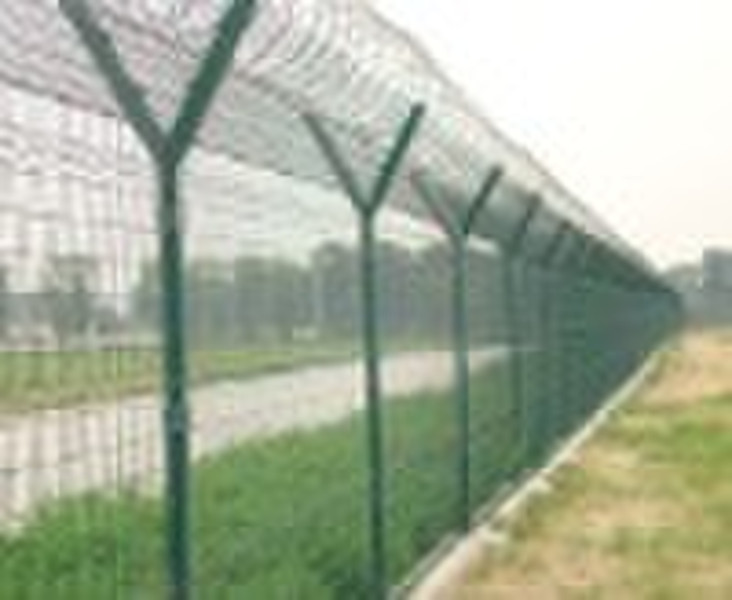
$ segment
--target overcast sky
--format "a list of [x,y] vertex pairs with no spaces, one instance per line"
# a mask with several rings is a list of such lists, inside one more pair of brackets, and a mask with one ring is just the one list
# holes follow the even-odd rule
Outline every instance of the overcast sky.
[[585,202],[593,207],[607,222],[660,265],[696,259],[705,245],[732,246],[732,0],[615,0],[611,2],[580,0],[373,0],[382,12],[417,36],[446,71],[507,134],[527,147]]

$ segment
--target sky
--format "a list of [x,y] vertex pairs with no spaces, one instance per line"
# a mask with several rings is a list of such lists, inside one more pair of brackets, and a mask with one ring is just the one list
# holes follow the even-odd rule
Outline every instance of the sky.
[[732,20],[731,0],[615,0],[609,3],[584,0],[430,0],[372,0],[382,13],[417,37],[445,71],[507,135],[526,147],[585,203],[592,207],[606,222],[661,267],[697,260],[705,246],[732,247]]

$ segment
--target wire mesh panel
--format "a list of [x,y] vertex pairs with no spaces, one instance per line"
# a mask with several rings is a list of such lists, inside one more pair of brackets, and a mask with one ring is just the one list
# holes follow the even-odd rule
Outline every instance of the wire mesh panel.
[[501,264],[501,259],[494,247],[489,251],[481,249],[470,251],[468,262],[468,303],[469,311],[471,370],[470,397],[470,507],[472,513],[476,513],[496,499],[502,488],[507,484],[513,458],[514,446],[517,440],[512,424],[513,412],[510,379],[510,354],[508,350],[509,340],[506,329],[507,321],[503,318]]
[[404,587],[421,563],[471,526],[471,517],[544,462],[555,445],[581,425],[679,322],[679,302],[648,265],[526,154],[494,130],[411,41],[358,0],[172,0],[161,2],[114,0],[0,1],[0,409],[0,598],[228,598],[379,599]]
[[159,330],[142,325],[134,301],[141,265],[155,258],[156,232],[148,166],[127,127],[8,87],[2,87],[2,197],[0,201],[5,319],[0,360],[0,542],[3,558],[0,564],[0,596],[10,598],[95,598],[137,594],[141,590],[162,593],[162,513],[153,497],[159,497],[162,464],[158,390],[160,381]]
[[198,155],[185,181],[187,254],[186,263],[188,354],[193,381],[190,391],[193,442],[192,501],[193,589],[199,598],[326,598],[367,597],[366,472],[363,396],[360,389],[357,248],[354,242],[355,220],[347,199],[289,179]]
[[542,438],[541,427],[546,416],[545,409],[549,396],[547,392],[548,378],[543,368],[545,359],[542,335],[542,320],[541,303],[545,284],[543,267],[529,264],[524,267],[521,291],[520,309],[522,313],[523,335],[522,346],[524,357],[523,372],[525,397],[524,404],[522,444],[523,460],[526,468],[533,469],[539,465],[542,457]]
[[[412,334],[407,337],[386,320],[381,322],[385,338],[392,343],[410,344],[418,351],[386,382],[384,423],[386,466],[386,550],[387,572],[393,585],[398,583],[448,535],[457,527],[458,431],[450,332],[450,250],[438,234],[432,234],[420,247],[412,249],[393,243],[382,247],[379,265],[381,285],[378,290],[378,301],[387,311],[380,311],[385,316],[390,312],[402,325],[411,321]],[[410,378],[414,384],[408,390],[403,384]],[[397,319],[396,309],[404,315]],[[407,295],[405,285],[412,289]]]

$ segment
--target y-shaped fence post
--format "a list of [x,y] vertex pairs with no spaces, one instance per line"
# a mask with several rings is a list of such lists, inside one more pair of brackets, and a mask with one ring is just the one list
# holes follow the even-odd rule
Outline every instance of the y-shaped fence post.
[[506,318],[508,345],[509,380],[513,406],[514,418],[519,438],[519,442],[515,458],[516,464],[512,466],[519,472],[523,470],[525,443],[524,419],[525,415],[523,379],[524,375],[523,356],[524,349],[518,346],[522,343],[521,336],[521,314],[519,308],[514,275],[514,260],[520,251],[532,220],[541,208],[541,198],[537,195],[531,195],[528,200],[525,211],[521,216],[510,238],[503,248],[501,258],[504,294],[504,307]]
[[158,225],[162,311],[163,357],[165,403],[163,421],[165,445],[168,567],[169,571],[168,595],[173,600],[186,600],[191,596],[189,487],[190,461],[189,432],[190,421],[187,397],[187,360],[186,356],[183,237],[180,220],[179,178],[180,168],[193,145],[195,138],[221,84],[231,66],[236,48],[243,33],[254,17],[255,0],[233,0],[220,19],[213,39],[193,79],[184,93],[172,126],[168,129],[159,121],[148,104],[143,90],[128,70],[111,37],[96,20],[86,0],[59,0],[59,6],[79,36],[122,110],[124,116],[146,147],[156,170],[158,185]]
[[573,393],[572,367],[572,346],[570,342],[572,325],[570,310],[572,303],[570,296],[570,289],[573,284],[573,278],[571,262],[575,257],[581,244],[578,233],[569,225],[565,234],[563,256],[567,258],[556,265],[555,280],[557,284],[556,317],[556,377],[559,407],[557,418],[553,425],[552,436],[555,442],[560,439],[565,437],[569,430],[569,423]]
[[565,222],[561,222],[545,250],[540,262],[544,270],[545,284],[541,286],[540,305],[540,319],[539,330],[541,353],[541,380],[545,383],[543,388],[549,390],[542,402],[542,408],[540,421],[541,429],[540,439],[537,440],[538,458],[542,460],[550,449],[553,441],[553,425],[555,397],[559,387],[554,384],[555,363],[552,350],[554,345],[552,341],[554,332],[552,326],[554,312],[556,283],[555,278],[554,265],[569,231],[569,227]]
[[487,204],[503,174],[500,168],[496,167],[490,170],[481,187],[464,212],[446,202],[434,192],[425,177],[419,174],[413,174],[412,182],[418,194],[449,242],[452,253],[452,321],[458,432],[458,527],[467,532],[471,525],[471,466],[470,443],[470,376],[466,281],[468,239],[472,233],[478,217]]
[[573,417],[570,431],[574,432],[586,416],[587,405],[590,399],[588,381],[588,373],[596,357],[586,357],[588,349],[587,344],[589,332],[589,318],[591,314],[591,299],[588,303],[588,266],[592,264],[592,260],[595,244],[591,238],[584,237],[582,251],[579,255],[579,262],[571,288],[572,298],[569,305],[575,308],[577,317],[574,321],[572,339],[576,357],[582,357],[582,369],[573,363],[572,372],[574,394],[571,401]]
[[562,292],[561,312],[563,325],[562,330],[562,349],[561,372],[563,404],[565,408],[563,417],[561,436],[565,437],[571,434],[576,424],[577,403],[581,401],[580,395],[582,391],[579,387],[581,383],[578,379],[574,360],[577,355],[579,320],[584,306],[582,302],[577,303],[577,295],[578,281],[582,276],[583,262],[588,247],[586,239],[576,230],[572,230],[572,234],[569,238],[572,244],[568,264],[561,270],[562,282],[561,288]]
[[423,105],[416,104],[396,137],[395,144],[386,157],[373,187],[368,191],[363,190],[352,168],[347,162],[335,141],[315,114],[304,114],[304,119],[316,142],[352,203],[359,221],[360,265],[366,398],[369,470],[369,522],[372,580],[372,597],[376,600],[383,600],[388,597],[389,589],[386,554],[385,489],[385,470],[382,413],[381,349],[377,311],[376,218],[385,202],[427,111]]

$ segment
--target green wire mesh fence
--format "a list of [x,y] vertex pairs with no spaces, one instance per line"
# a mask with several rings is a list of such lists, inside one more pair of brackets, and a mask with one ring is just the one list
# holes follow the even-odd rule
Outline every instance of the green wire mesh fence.
[[379,599],[406,591],[423,564],[440,554],[550,457],[679,325],[678,298],[643,260],[526,154],[495,131],[411,41],[358,0],[0,0],[0,553],[0,599],[219,598]]

